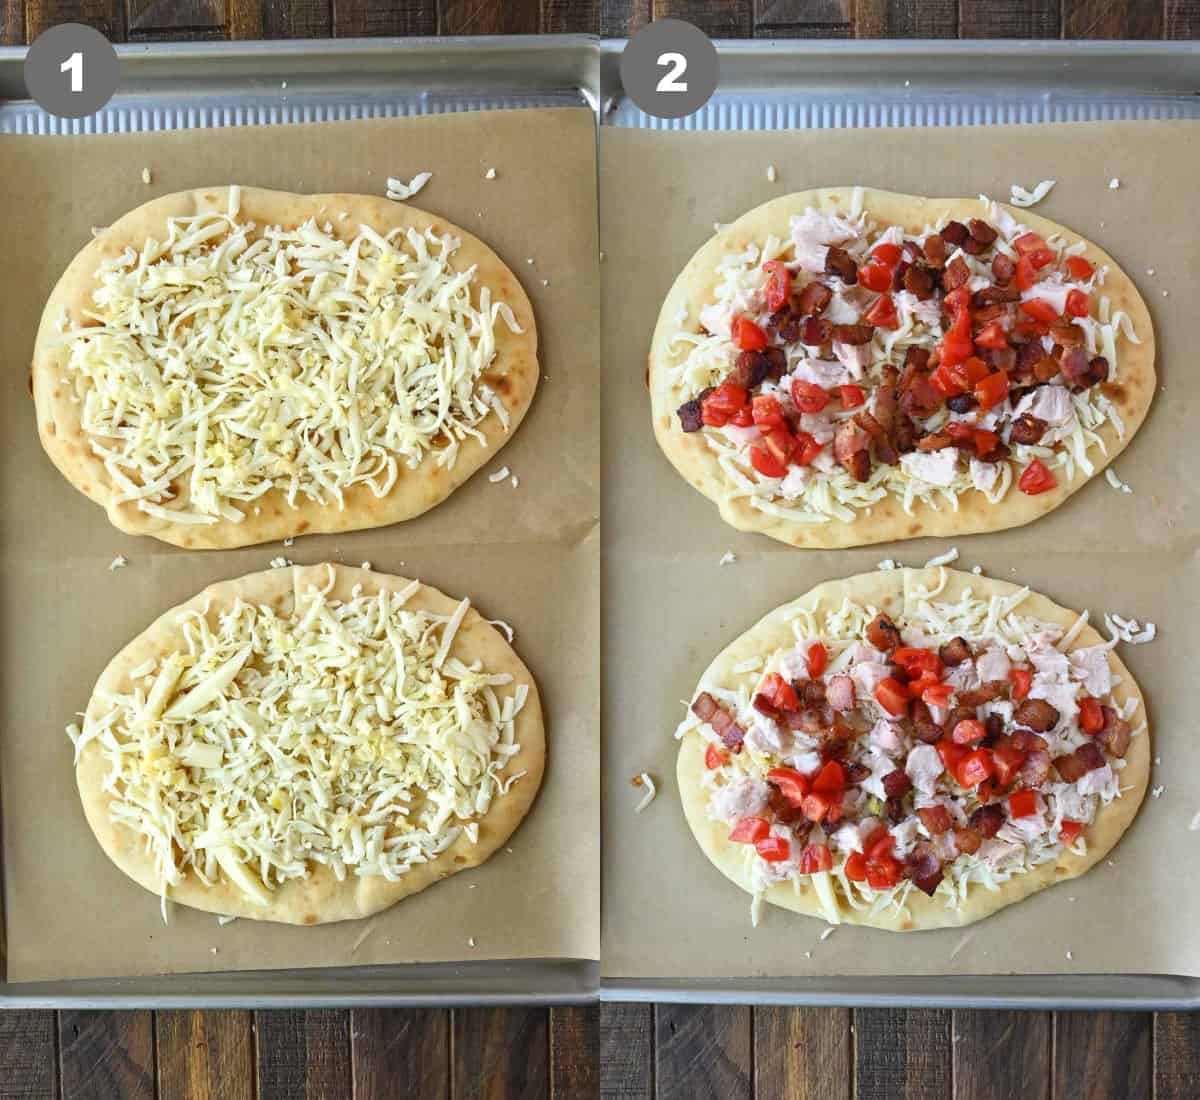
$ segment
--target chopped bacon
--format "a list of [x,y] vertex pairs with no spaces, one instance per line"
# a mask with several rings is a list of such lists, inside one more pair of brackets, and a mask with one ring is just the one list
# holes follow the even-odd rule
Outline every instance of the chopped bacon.
[[1014,376],[1018,378],[1027,378],[1033,375],[1035,365],[1046,355],[1039,339],[1034,339],[1026,343],[1018,345],[1016,364],[1014,372]]
[[1131,742],[1132,731],[1130,723],[1118,715],[1114,708],[1106,705],[1101,708],[1104,718],[1104,726],[1096,737],[1114,757],[1124,758]]
[[790,309],[786,307],[771,315],[766,324],[767,331],[775,333],[785,344],[793,344],[800,340],[800,330],[801,318]]
[[702,692],[693,702],[691,708],[694,714],[703,722],[709,722],[720,707],[712,695],[707,692]]
[[1083,330],[1072,322],[1061,321],[1050,324],[1049,334],[1054,343],[1065,348],[1070,348],[1083,346],[1086,338]]
[[891,824],[897,824],[902,821],[908,816],[904,804],[903,798],[890,798],[885,801],[885,815]]
[[1107,381],[1109,374],[1109,364],[1106,357],[1097,355],[1091,359],[1089,365],[1089,377],[1092,384],[1098,384]]
[[982,220],[973,218],[969,223],[969,230],[972,238],[986,247],[994,243],[998,235],[997,230]]
[[896,464],[899,460],[899,455],[880,422],[869,412],[862,410],[854,415],[853,420],[856,425],[865,431],[873,443],[877,460],[885,464]]
[[973,828],[968,827],[955,829],[955,844],[959,851],[966,854],[972,854],[977,852],[982,842],[982,837],[979,831]]
[[854,785],[859,784],[869,777],[871,773],[870,769],[864,765],[853,762],[846,762],[843,764],[847,785]]
[[803,682],[797,681],[794,686],[797,694],[805,707],[810,708],[819,706],[826,702],[826,685],[820,680],[808,680]]
[[920,699],[913,702],[913,710],[912,731],[915,738],[927,744],[933,744],[941,740],[945,735],[945,729],[933,720],[927,707]]
[[768,370],[768,360],[764,353],[756,350],[743,350],[739,354],[733,369],[726,377],[724,381],[734,383],[748,390],[752,390],[761,384],[767,376]]
[[941,231],[941,236],[950,244],[954,246],[960,246],[970,237],[970,232],[966,226],[959,222],[955,221],[950,221]]
[[1016,287],[1008,287],[990,286],[976,292],[972,297],[972,305],[976,310],[996,304],[1015,302],[1019,300],[1021,292]]
[[947,448],[954,445],[954,439],[946,433],[929,433],[920,437],[916,442],[916,448],[923,452],[930,452]]
[[1072,385],[1090,385],[1089,371],[1090,365],[1085,351],[1077,346],[1065,351],[1058,363],[1059,369],[1068,383]]
[[1048,747],[1048,743],[1045,738],[1027,729],[1015,729],[1010,736],[1010,743],[1018,750],[1027,753],[1038,751],[1045,751]]
[[928,369],[930,356],[930,350],[913,345],[907,349],[904,364],[906,375],[909,370],[922,371]]
[[814,281],[807,284],[800,293],[797,300],[797,307],[800,313],[806,315],[817,315],[823,313],[832,300],[833,292],[829,287],[818,281]]
[[941,862],[929,844],[921,844],[906,859],[906,870],[914,885],[928,895],[932,896],[943,879],[943,871]]
[[1015,367],[1017,362],[1017,352],[1013,347],[1006,347],[1000,348],[986,348],[980,349],[980,357],[994,370],[1002,370],[1010,373]]
[[912,782],[904,770],[896,769],[883,777],[882,783],[885,794],[888,799],[901,798],[912,789]]
[[948,292],[966,284],[970,278],[970,271],[961,256],[956,256],[943,271],[942,282],[943,288]]
[[1011,686],[1008,680],[994,680],[983,683],[979,687],[966,691],[958,693],[957,697],[960,705],[964,707],[975,707],[985,703],[1006,697],[1009,693]]
[[815,734],[822,730],[826,725],[819,710],[811,707],[800,711],[787,714],[787,724],[790,729],[797,729],[809,734]]
[[947,253],[946,242],[942,235],[935,233],[929,236],[924,240],[922,250],[925,261],[932,267],[939,268],[943,266]]
[[1014,711],[1013,719],[1016,724],[1039,733],[1043,733],[1053,728],[1060,718],[1058,710],[1044,699],[1026,699]]
[[855,346],[866,344],[872,339],[873,331],[873,326],[860,324],[848,325],[840,324],[834,326],[832,331],[833,339],[840,343]]
[[1010,438],[1015,443],[1029,445],[1034,445],[1040,442],[1049,425],[1045,421],[1026,413],[1012,423],[1010,431]]
[[1088,742],[1078,748],[1073,753],[1055,758],[1053,764],[1066,782],[1075,782],[1084,775],[1105,765],[1104,753],[1094,742]]
[[926,828],[931,834],[940,835],[948,831],[952,825],[952,820],[949,810],[943,805],[935,805],[921,808],[917,810],[918,815]]
[[699,399],[694,399],[681,405],[677,411],[680,422],[681,430],[686,433],[700,430],[703,425],[701,403]]
[[979,807],[974,811],[969,820],[969,825],[985,839],[993,837],[1004,822],[1005,814],[1001,806],[997,804],[992,804]]
[[1052,761],[1049,753],[1043,750],[1035,750],[1028,754],[1018,773],[1019,781],[1027,788],[1039,788],[1048,777]]
[[710,719],[710,724],[728,748],[735,751],[739,750],[744,740],[745,732],[728,712],[719,708]]
[[1002,252],[997,252],[992,263],[992,274],[994,282],[1000,286],[1007,286],[1014,276],[1016,269],[1015,262]]
[[973,653],[967,640],[959,635],[939,647],[939,657],[944,665],[951,667],[955,667],[972,658]]
[[777,382],[787,370],[787,359],[786,354],[782,348],[774,346],[770,346],[760,353],[767,361],[767,376]]
[[899,646],[901,642],[900,632],[892,620],[886,614],[879,612],[866,629],[866,636],[869,643],[876,649],[887,652]]
[[905,290],[912,294],[919,300],[926,300],[932,296],[934,283],[930,272],[925,268],[913,265],[906,270],[903,277],[903,286]]
[[826,274],[834,275],[847,285],[855,285],[858,280],[858,265],[843,248],[831,245],[826,252],[825,269]]
[[867,480],[870,470],[869,438],[854,420],[847,420],[839,423],[836,429],[833,444],[834,458],[859,482]]
[[835,711],[845,711],[853,709],[856,703],[855,684],[852,678],[846,675],[838,675],[832,677],[829,682],[826,693],[829,704]]
[[834,330],[832,323],[825,319],[816,317],[808,317],[804,319],[800,334],[800,341],[807,346],[820,346],[829,342],[833,336]]

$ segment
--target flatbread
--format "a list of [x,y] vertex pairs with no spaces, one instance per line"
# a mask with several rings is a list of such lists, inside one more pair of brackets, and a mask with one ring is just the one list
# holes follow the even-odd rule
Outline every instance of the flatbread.
[[[40,324],[33,357],[32,382],[40,440],[53,463],[76,488],[105,508],[113,525],[129,534],[149,534],[171,544],[194,549],[219,549],[250,545],[305,534],[348,531],[383,526],[418,516],[444,500],[496,454],[513,435],[530,406],[538,380],[537,331],[530,301],[515,275],[487,245],[457,225],[408,205],[366,195],[344,194],[302,195],[250,187],[241,188],[240,217],[255,223],[293,228],[311,217],[330,221],[333,235],[349,242],[362,222],[385,234],[396,227],[452,234],[463,242],[450,263],[453,270],[478,269],[473,304],[478,305],[478,287],[490,287],[493,301],[507,301],[523,333],[512,333],[503,322],[496,325],[496,356],[483,377],[506,407],[510,420],[507,432],[494,412],[477,427],[483,439],[465,438],[452,468],[437,466],[431,453],[413,470],[401,463],[398,480],[386,497],[377,497],[365,483],[347,489],[344,508],[299,497],[294,508],[279,489],[262,496],[239,523],[224,519],[206,526],[172,522],[139,511],[135,502],[115,503],[112,480],[81,430],[80,406],[73,398],[73,387],[62,383],[69,350],[57,328],[64,309],[72,327],[82,324],[96,286],[95,273],[102,261],[167,235],[167,219],[229,209],[230,187],[222,186],[169,194],[145,204],[120,218],[73,259],[50,296]],[[187,509],[189,493],[185,478],[170,508]]]
[[[910,891],[903,909],[873,914],[840,905],[842,921],[893,931],[918,931],[971,924],[1038,891],[1079,876],[1108,855],[1135,817],[1148,787],[1151,758],[1149,733],[1133,737],[1120,776],[1122,796],[1098,808],[1094,821],[1083,829],[1088,854],[1064,851],[1059,858],[1002,882],[994,892],[972,882],[964,904],[950,909],[943,895],[930,897],[915,889]],[[705,671],[701,683],[730,688],[738,681],[733,667],[751,657],[763,657],[794,642],[789,616],[797,608],[825,613],[840,607],[845,598],[887,613],[901,626],[914,591],[936,587],[940,572],[936,569],[878,571],[818,585],[800,598],[775,609],[724,649]],[[703,787],[705,742],[700,736],[684,735],[677,759],[677,780],[686,820],[705,854],[724,875],[752,895],[753,891],[745,859],[745,846],[728,841],[728,827],[707,817],[708,791]],[[981,597],[1007,596],[1019,590],[1016,584],[946,569],[946,586],[936,599],[954,602],[968,587]],[[823,910],[813,888],[805,881],[797,895],[791,881],[768,887],[763,898],[772,904],[805,915],[823,917]],[[1079,614],[1032,592],[1019,607],[1019,613],[1070,628]],[[1122,706],[1131,698],[1138,699],[1137,721],[1145,715],[1145,699],[1127,667],[1112,650],[1107,657],[1115,681],[1112,696]],[[1090,626],[1084,626],[1066,652],[1106,641]]]
[[[512,674],[514,682],[506,692],[523,683],[528,689],[527,701],[515,720],[515,739],[521,748],[501,774],[526,773],[503,794],[497,793],[479,824],[478,843],[472,844],[464,834],[428,863],[418,864],[394,883],[381,876],[356,876],[351,873],[340,883],[330,868],[317,864],[305,879],[290,879],[274,888],[269,906],[254,904],[223,873],[211,888],[191,873],[166,892],[170,900],[216,914],[307,925],[369,916],[455,873],[480,865],[509,839],[531,807],[540,785],[545,765],[545,736],[539,693],[531,673],[497,629],[471,607],[454,638],[449,654],[467,662],[479,659],[490,672]],[[104,693],[130,691],[130,671],[150,658],[158,658],[183,646],[177,615],[187,610],[203,610],[210,623],[238,599],[289,613],[299,593],[328,583],[331,569],[335,580],[327,597],[346,601],[357,584],[366,595],[405,589],[410,579],[333,563],[270,570],[211,585],[187,602],[167,612],[121,650],[100,675],[87,708],[88,720],[105,712]],[[106,769],[102,747],[94,740],[85,745],[75,770],[84,813],[103,850],[124,873],[158,897],[160,887],[154,864],[137,833],[109,819],[110,794],[102,788]],[[405,606],[448,616],[460,602],[424,584]]]
[[[799,523],[762,512],[742,498],[726,499],[727,477],[700,432],[684,433],[675,411],[690,396],[671,383],[670,369],[680,358],[671,350],[670,339],[681,328],[676,318],[686,314],[688,331],[699,331],[699,309],[714,298],[717,262],[772,234],[786,240],[790,235],[790,219],[810,207],[830,213],[849,209],[852,186],[808,190],[772,200],[743,215],[701,246],[675,281],[662,306],[649,355],[649,379],[654,433],[665,455],[689,483],[718,505],[722,518],[737,530],[758,532],[798,547],[837,548],[926,536],[951,536],[1004,529],[1027,524],[1057,507],[1090,479],[1078,466],[1069,480],[1064,470],[1057,470],[1058,487],[1031,497],[1014,486],[997,505],[975,488],[959,494],[957,511],[945,504],[936,510],[918,499],[910,516],[893,494],[878,502],[851,522]],[[1094,448],[1087,453],[1098,475],[1122,452],[1146,417],[1155,389],[1155,342],[1150,314],[1134,283],[1105,251],[1087,240],[1082,255],[1096,267],[1110,268],[1100,293],[1109,297],[1113,314],[1120,309],[1129,316],[1141,343],[1121,342],[1116,382],[1102,384],[1103,392],[1111,399],[1126,427],[1123,439],[1107,421],[1099,430],[1107,453]],[[988,217],[987,204],[978,199],[926,198],[863,187],[865,212],[881,226],[895,224],[914,236],[941,217],[962,221]],[[1004,206],[1017,221],[1045,237],[1057,233],[1070,244],[1083,240],[1076,232],[1026,210]]]

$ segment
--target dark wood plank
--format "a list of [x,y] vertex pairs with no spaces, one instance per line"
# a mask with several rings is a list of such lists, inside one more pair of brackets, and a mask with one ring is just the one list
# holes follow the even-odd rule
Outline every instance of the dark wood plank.
[[0,1011],[0,1097],[35,1100],[54,1100],[58,1094],[56,1038],[56,1013],[51,1010],[15,1010]]
[[1119,1097],[1123,1100],[1149,1100],[1152,1094],[1152,1036],[1153,1018],[1149,1013],[1061,1012],[1054,1015],[1053,1100],[1089,1100],[1100,1097]]
[[601,34],[601,0],[542,0],[541,29],[543,33]]
[[652,1100],[654,1089],[653,1075],[654,1063],[654,1007],[647,1004],[621,1004],[605,1003],[600,1006],[600,1025],[601,1097],[605,1100]]
[[600,0],[600,34],[605,37],[623,38],[632,36],[636,30],[650,21],[652,0]]
[[451,1014],[449,1010],[421,1009],[354,1009],[351,1018],[351,1044],[354,1096],[360,1100],[390,1095],[398,1083],[413,1084],[419,1082],[421,1100],[448,1100],[451,1094],[450,1053]]
[[853,1051],[850,1010],[828,1008],[794,1008],[759,1006],[753,1012],[755,1093],[757,1100],[769,1100],[774,1097],[787,1097],[793,1100],[850,1100],[853,1080]]
[[950,1100],[952,1090],[951,1012],[940,1010],[855,1009],[854,1015],[855,1078],[857,1083],[856,1100]]
[[654,19],[677,18],[693,23],[711,38],[741,38],[750,37],[753,25],[753,0],[653,0],[652,9]]
[[384,4],[377,0],[332,0],[332,19],[333,33],[339,37],[374,36],[390,35],[403,36],[433,35],[438,33],[438,0],[390,0]]
[[552,1100],[594,1100],[598,1094],[600,1077],[599,1052],[599,1006],[551,1008],[550,1013],[550,1079]]
[[549,1096],[549,1067],[548,1008],[523,1009],[455,1009],[453,1015],[453,1059],[452,1076],[454,1100],[505,1100],[509,1097],[521,1097],[525,1100],[546,1100]]
[[1200,1095],[1200,1013],[1157,1013],[1154,1022],[1154,1078],[1153,1095],[1156,1100],[1193,1100]]
[[1164,38],[1182,40],[1200,38],[1200,0],[1165,0],[1164,21]]
[[1060,0],[959,0],[959,33],[962,38],[1056,38],[1060,36],[1061,24]]
[[854,15],[854,31],[857,38],[907,37],[928,38],[956,37],[958,33],[957,0],[855,0]]
[[756,34],[762,31],[777,32],[786,28],[818,27],[844,25],[849,25],[853,18],[853,0],[754,0],[754,25]]
[[440,33],[451,35],[494,34],[536,34],[541,24],[540,0],[506,0],[502,3],[495,0],[439,0],[440,20]]
[[1163,32],[1163,5],[1161,0],[1062,0],[1063,18],[1063,37],[1070,39],[1137,39],[1160,38]]
[[[255,37],[247,32],[244,36],[233,31],[239,21],[233,10],[246,5],[260,9],[258,19],[261,26],[259,37],[277,39],[331,37],[333,33],[333,0],[226,0],[230,7],[230,38]],[[253,15],[244,20],[248,31],[253,25]],[[339,4],[339,10],[344,8],[345,4]]]
[[155,1014],[157,1053],[158,1100],[252,1100],[254,1057],[253,1020],[249,1011],[231,1010],[227,1011],[160,1011]]
[[25,17],[27,38],[31,42],[46,28],[65,22],[79,22],[95,27],[113,42],[124,41],[126,36],[125,9],[123,0],[26,0]]
[[959,1010],[953,1013],[953,1060],[954,1100],[1005,1100],[1018,1095],[1024,1100],[1050,1100],[1052,1015],[1043,1012],[980,1011]]
[[0,0],[0,45],[21,45],[26,44],[25,31],[25,6],[23,0]]
[[128,30],[130,35],[149,34],[188,29],[195,30],[215,30],[224,26],[225,16],[225,3],[221,0],[127,0]]
[[60,1077],[63,1100],[152,1100],[155,1094],[155,1068],[153,1014],[149,1011],[123,1011],[115,1012],[62,1010],[59,1015]]
[[290,1011],[277,1010],[255,1011],[255,1045],[258,1100],[348,1100],[352,1093],[348,1012],[335,1010]]
[[752,1094],[752,1015],[749,1006],[721,1006],[660,1004],[655,1006],[655,1075],[657,1100],[695,1100],[698,1096],[722,1100],[749,1100]]

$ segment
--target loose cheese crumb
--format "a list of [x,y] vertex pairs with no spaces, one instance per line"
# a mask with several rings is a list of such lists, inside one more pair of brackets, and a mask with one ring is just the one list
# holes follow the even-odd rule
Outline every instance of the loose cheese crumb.
[[877,570],[882,571],[891,571],[902,567],[902,564],[892,559],[882,559],[877,565]]
[[1108,483],[1115,489],[1123,493],[1133,493],[1132,488],[1121,480],[1112,467],[1108,467],[1105,471],[1105,476]]
[[771,164],[767,168],[766,173],[768,181],[772,183],[776,182],[777,176],[775,165]]
[[1071,950],[1067,950],[1065,953],[1065,956],[1068,961],[1073,960],[1073,954]]
[[957,560],[959,556],[959,552],[956,547],[952,547],[951,549],[926,561],[924,567],[929,568],[947,565]]
[[1189,831],[1193,831],[1200,832],[1200,812],[1197,812],[1193,817],[1189,825]]
[[269,567],[275,569],[290,567],[293,563],[290,559],[282,556],[278,556],[270,560]]
[[1147,622],[1144,627],[1135,619],[1125,619],[1114,613],[1105,613],[1104,620],[1106,627],[1114,639],[1136,645],[1143,644],[1153,641],[1156,636],[1157,628],[1154,623]]
[[217,917],[217,922],[219,926],[224,927],[238,919],[234,916],[221,915]]
[[142,182],[148,185],[152,182],[151,170],[148,167],[143,167],[141,174]]
[[1165,785],[1160,785],[1155,787],[1151,791],[1152,796],[1156,799],[1160,797],[1165,790]]
[[635,813],[639,814],[649,806],[654,799],[657,793],[657,788],[650,774],[646,772],[642,772],[637,778],[641,782],[637,785],[646,787],[646,792],[635,808]]
[[123,568],[128,564],[128,559],[123,555],[118,555],[109,564],[108,569],[111,573],[118,569]]
[[983,571],[982,567],[979,565],[974,565],[971,570],[972,574],[978,576],[982,575]]
[[283,545],[285,548],[289,548],[294,545],[295,541],[295,537],[290,536],[283,539]]
[[1012,184],[1010,188],[1011,202],[1016,206],[1024,208],[1030,207],[1043,200],[1055,184],[1056,180],[1043,180],[1036,185],[1032,192],[1028,191],[1018,184]]
[[368,560],[361,562],[360,568],[366,571],[372,571],[372,562]]
[[415,196],[427,183],[432,177],[432,173],[427,171],[416,174],[407,184],[400,180],[389,176],[386,181],[387,190],[386,195],[387,199],[403,201]]
[[488,476],[489,483],[498,483],[507,479],[510,475],[510,470],[506,465]]
[[494,180],[497,176],[496,169],[493,167],[487,170],[485,174],[485,179],[490,180]]
[[469,937],[467,942],[469,947],[474,948],[476,945],[476,941],[474,937]]
[[731,551],[726,551],[720,559],[718,564],[722,566],[735,563],[737,559],[736,555]]
[[823,942],[833,935],[836,929],[832,927],[829,927],[822,932],[819,938],[821,942]]
[[1115,177],[1110,180],[1109,185],[1108,185],[1110,189],[1118,189],[1120,185],[1120,182],[1118,178]]
[[518,488],[520,483],[519,479],[517,475],[513,475],[510,479],[510,483],[512,488],[514,489]]

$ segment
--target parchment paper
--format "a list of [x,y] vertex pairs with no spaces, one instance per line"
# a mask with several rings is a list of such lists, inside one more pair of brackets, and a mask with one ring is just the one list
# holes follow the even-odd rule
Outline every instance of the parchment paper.
[[[1194,182],[1200,169],[1200,129],[1183,122],[987,128],[738,134],[601,131],[601,186],[605,447],[605,729],[603,974],[612,977],[720,978],[741,976],[1132,972],[1200,975],[1200,879],[1195,875],[1200,839],[1187,825],[1200,806],[1200,742],[1195,729],[1199,511],[1194,472],[1199,451],[1194,416],[1200,397],[1192,337],[1199,280]],[[825,553],[799,550],[725,526],[714,506],[677,476],[653,441],[644,379],[649,342],[661,301],[679,271],[714,228],[769,198],[810,187],[856,183],[916,194],[1008,197],[1010,183],[1031,187],[1048,177],[1059,183],[1036,211],[1070,226],[1109,250],[1139,285],[1155,318],[1162,390],[1137,438],[1115,466],[1135,494],[1118,494],[1099,476],[1049,517],[1014,531]],[[1160,640],[1121,652],[1148,697],[1160,798],[1150,797],[1110,862],[966,929],[903,935],[843,926],[822,943],[823,922],[768,907],[757,931],[749,923],[750,898],[710,865],[686,827],[675,786],[675,727],[701,673],[715,654],[768,611],[821,581],[871,569],[883,558],[918,566],[955,544],[961,551],[960,568],[980,564],[988,575],[1024,581],[1068,607],[1113,610],[1157,622]],[[632,811],[641,794],[628,779],[645,768],[659,781],[660,796],[641,816]],[[737,563],[717,565],[729,549]]]
[[[597,957],[599,909],[598,770],[598,345],[594,119],[586,109],[507,111],[415,119],[96,137],[0,139],[0,200],[5,210],[0,481],[6,506],[0,524],[0,726],[9,980],[518,957]],[[36,323],[56,277],[95,227],[160,193],[230,181],[300,191],[383,193],[387,175],[408,178],[425,169],[435,174],[413,203],[447,217],[491,244],[523,280],[536,310],[543,378],[528,418],[496,459],[442,505],[414,521],[371,532],[305,538],[232,552],[187,552],[120,533],[55,471],[39,447],[26,379]],[[214,581],[261,569],[279,554],[303,564],[330,558],[420,578],[513,624],[517,648],[538,681],[547,717],[548,766],[541,794],[509,844],[478,870],[461,873],[369,920],[308,928],[239,921],[222,928],[213,916],[174,906],[165,928],[155,899],[115,869],[95,842],[81,813],[64,725],[85,705],[96,677],[111,656],[161,612]],[[519,489],[486,480],[502,464],[520,477]],[[110,574],[108,564],[121,553],[129,566]]]

